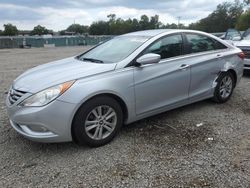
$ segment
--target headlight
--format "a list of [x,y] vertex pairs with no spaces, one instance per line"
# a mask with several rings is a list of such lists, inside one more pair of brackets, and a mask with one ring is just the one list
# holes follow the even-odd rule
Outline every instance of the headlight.
[[50,88],[44,90],[38,93],[33,95],[30,97],[26,99],[22,102],[19,104],[22,106],[30,106],[37,107],[46,105],[57,98],[58,97],[62,94],[68,89],[70,88],[75,81],[69,81]]

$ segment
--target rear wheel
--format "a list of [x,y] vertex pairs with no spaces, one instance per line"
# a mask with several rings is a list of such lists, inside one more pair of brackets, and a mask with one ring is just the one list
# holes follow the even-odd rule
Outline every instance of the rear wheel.
[[214,94],[213,100],[216,102],[221,103],[223,103],[229,100],[233,92],[235,85],[235,80],[233,75],[229,72],[224,72],[218,77],[217,81],[217,85],[215,89]]
[[122,125],[123,119],[123,115],[122,110],[118,102],[114,99],[110,97],[103,96],[97,97],[92,99],[88,101],[83,105],[79,109],[75,116],[72,129],[72,133],[74,138],[77,143],[82,144],[86,144],[90,146],[95,147],[101,146],[111,141],[115,136]]

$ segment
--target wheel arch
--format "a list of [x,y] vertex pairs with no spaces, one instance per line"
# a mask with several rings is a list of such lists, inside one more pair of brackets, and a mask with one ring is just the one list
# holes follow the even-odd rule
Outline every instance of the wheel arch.
[[82,102],[77,108],[74,113],[73,117],[71,121],[71,132],[72,138],[75,142],[76,140],[72,130],[73,124],[75,120],[75,117],[80,108],[87,102],[90,100],[91,100],[97,97],[106,96],[110,97],[114,99],[118,102],[122,109],[124,117],[123,115],[123,122],[126,122],[128,118],[128,108],[124,100],[119,96],[113,93],[109,93],[108,92],[104,93],[99,93],[89,97]]
[[[217,78],[221,75],[220,74],[224,73],[229,72],[233,75],[234,79],[234,87],[235,87],[238,80],[237,74],[235,70],[230,68],[231,69],[225,70],[224,70],[219,73]],[[216,79],[216,80],[217,80],[218,79]]]
[[231,69],[230,69],[226,72],[229,72],[233,75],[234,79],[234,87],[235,87],[238,80],[237,81],[238,77],[237,79],[237,74],[235,70]]
[[102,94],[97,94],[91,97],[83,103],[83,104],[88,101],[94,98],[102,96],[106,96],[110,97],[114,99],[118,102],[122,109],[124,117],[123,115],[123,121],[125,122],[127,120],[128,116],[128,109],[126,104],[124,100],[119,96],[115,94],[111,93],[100,93]]

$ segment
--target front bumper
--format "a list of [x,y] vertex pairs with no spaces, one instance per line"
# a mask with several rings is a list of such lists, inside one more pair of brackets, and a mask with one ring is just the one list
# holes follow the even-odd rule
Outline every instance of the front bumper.
[[246,58],[245,60],[244,58],[244,69],[246,70],[250,70],[250,59]]
[[56,100],[45,106],[41,107],[21,107],[15,104],[11,105],[7,97],[6,103],[8,115],[9,117],[11,126],[19,133],[25,137],[33,141],[50,143],[55,142],[65,142],[72,141],[71,130],[71,124],[72,122],[74,109],[76,108],[76,105],[58,100]]

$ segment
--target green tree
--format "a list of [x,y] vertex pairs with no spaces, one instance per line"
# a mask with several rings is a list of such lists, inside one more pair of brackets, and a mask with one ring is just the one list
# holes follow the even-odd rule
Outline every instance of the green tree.
[[118,35],[126,32],[126,21],[122,20],[124,19],[119,18],[117,19],[112,23],[109,23],[109,31],[111,35]]
[[109,23],[114,23],[116,20],[116,15],[114,14],[110,14],[106,16],[108,17],[106,18],[109,18]]
[[96,21],[98,22],[94,22],[90,25],[89,30],[89,34],[94,35],[106,35],[110,34],[109,29],[109,23],[105,21]]
[[107,15],[108,21],[103,21],[93,22],[90,27],[89,29],[89,33],[93,35],[118,35],[130,32],[141,30],[151,29],[166,28],[170,28],[172,29],[183,28],[181,29],[188,28],[184,26],[186,25],[181,24],[178,26],[175,24],[169,24],[165,25],[160,22],[158,17],[160,16],[156,15],[149,17],[146,15],[142,15],[139,20],[135,18],[134,19],[130,19],[130,18],[125,20],[120,18],[117,18],[115,14],[109,14],[111,15]]
[[77,34],[83,34],[88,32],[88,26],[86,26],[78,24],[73,24],[69,26],[66,30],[66,31],[71,32],[75,32]]
[[161,30],[162,29],[187,29],[187,27],[185,25],[181,24],[178,25],[174,23],[170,24],[162,25],[164,24],[160,25]]
[[65,30],[62,30],[60,31],[59,32],[60,35],[65,35]]
[[115,14],[111,14],[107,16],[109,19],[108,23],[109,27],[109,34],[114,35],[118,35],[129,32],[132,30],[132,25],[133,21],[131,20],[132,19],[124,20],[120,18],[116,18],[116,15]]
[[236,27],[238,30],[243,30],[241,31],[246,30],[249,28],[250,28],[250,9],[249,9],[245,11],[239,18],[237,22]]
[[159,16],[157,15],[150,17],[146,15],[142,15],[138,21],[135,17],[134,19],[130,19],[130,18],[126,20],[119,18],[117,18],[115,14],[109,14],[108,16],[107,14],[108,21],[103,21],[93,22],[90,27],[89,29],[89,33],[93,35],[118,35],[126,33],[140,30],[151,29],[156,29],[161,28],[162,24],[159,20]]
[[3,35],[8,36],[14,36],[18,34],[18,30],[17,27],[9,23],[10,24],[4,24],[4,28]]
[[243,10],[244,4],[238,0],[234,0],[236,1],[232,3],[226,2],[223,3],[218,5],[215,11],[213,12],[205,18],[195,23],[191,24],[190,24],[189,28],[192,29],[200,30],[208,32],[223,32],[227,30],[229,28],[235,28],[237,21],[243,12]]
[[178,26],[178,29],[187,29],[187,27],[183,24],[180,23]]
[[40,25],[36,25],[38,26],[35,26],[31,32],[31,35],[44,35],[49,34],[49,30],[47,29],[45,29],[47,28]]
[[140,30],[140,25],[138,20],[134,18],[132,21],[131,31],[136,31]]
[[[115,23],[117,22],[116,17],[116,15],[114,14],[110,14],[108,15],[107,16],[108,20],[109,19],[107,23],[106,23],[108,28],[107,31],[108,29],[107,33],[109,34],[116,35],[118,32],[119,34],[118,28],[118,24],[119,24],[121,23]],[[117,21],[119,22],[121,20]]]
[[3,35],[3,31],[1,29],[0,32],[0,36]]
[[229,8],[228,12],[229,16],[229,20],[230,18],[229,22],[232,28],[233,26],[233,29],[236,25],[237,21],[241,15],[244,11],[244,4],[239,1],[240,0],[234,0],[236,1],[232,4],[231,5]]
[[159,16],[158,15],[154,15],[156,16],[152,16],[150,19],[150,23],[149,21],[150,25],[150,29],[158,29],[160,27],[161,23],[159,21]]
[[142,15],[140,21],[139,20],[140,28],[141,30],[145,30],[150,28],[150,24],[149,19],[147,15]]

